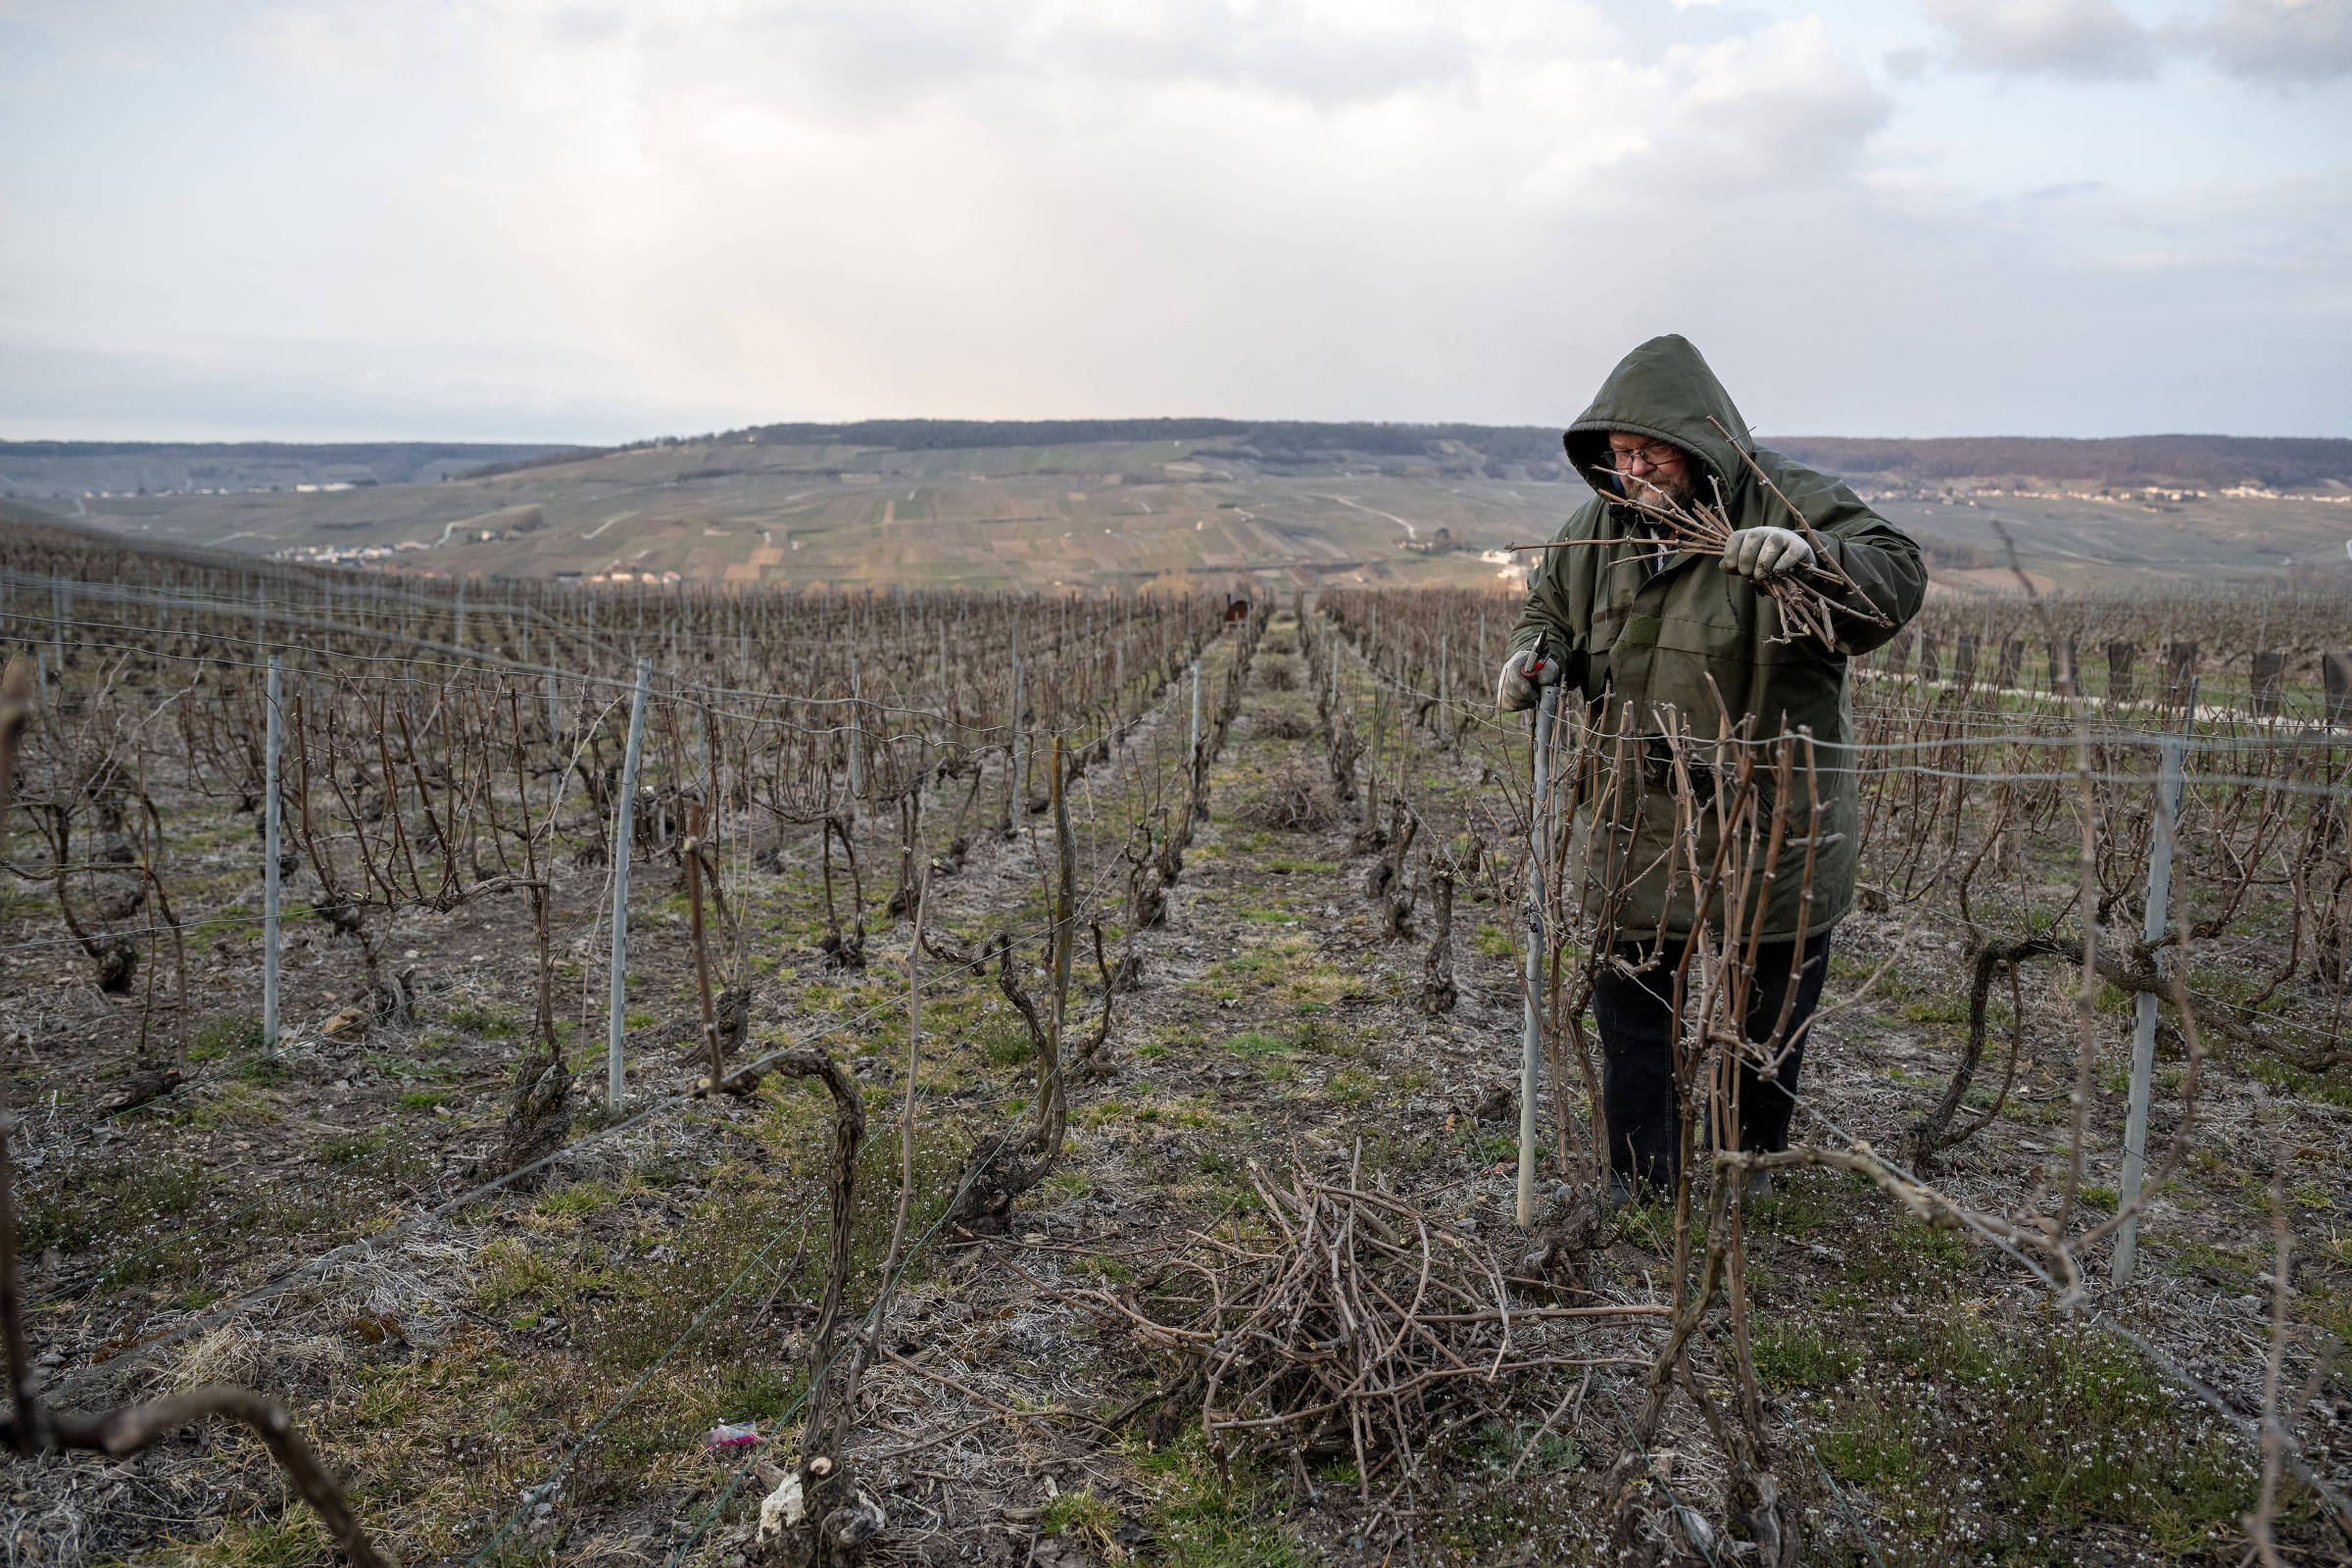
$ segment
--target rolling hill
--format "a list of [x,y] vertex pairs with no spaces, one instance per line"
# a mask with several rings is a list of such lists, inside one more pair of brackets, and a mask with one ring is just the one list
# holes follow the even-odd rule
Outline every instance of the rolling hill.
[[[52,514],[154,540],[450,575],[519,574],[806,586],[822,582],[1064,586],[1248,574],[1269,583],[1495,581],[1512,567],[1501,547],[1547,537],[1590,490],[1563,468],[1555,429],[1441,424],[1338,424],[1172,418],[1012,422],[902,420],[766,426],[605,449],[407,447],[122,448],[57,443],[0,445],[0,475],[106,471],[118,480],[62,498],[32,483],[8,486]],[[2160,435],[2111,441],[1766,439],[1803,461],[1845,474],[1887,514],[1919,534],[1950,586],[1999,588],[2003,526],[2036,571],[2057,582],[2112,576],[2246,576],[2342,567],[2352,501],[2352,442]],[[124,472],[196,475],[309,473],[319,477],[247,485],[121,485]]]

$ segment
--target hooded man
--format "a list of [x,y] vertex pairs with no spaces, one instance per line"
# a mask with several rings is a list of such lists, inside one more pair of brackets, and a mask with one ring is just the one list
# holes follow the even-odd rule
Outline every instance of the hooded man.
[[[1694,923],[1722,935],[1723,907],[1694,911],[1690,856],[1673,854],[1680,822],[1668,730],[1718,740],[1727,710],[1735,733],[1759,742],[1810,733],[1812,766],[1798,754],[1780,858],[1737,922],[1739,940],[1756,935],[1744,1033],[1781,1057],[1773,1079],[1740,1062],[1738,1147],[1762,1152],[1786,1148],[1807,1024],[1827,974],[1831,934],[1853,898],[1858,796],[1845,679],[1847,661],[1887,641],[1920,608],[1926,576],[1918,547],[1838,481],[1752,444],[1743,418],[1695,348],[1680,335],[1646,341],[1622,361],[1562,439],[1572,466],[1596,491],[1556,536],[1559,541],[1626,541],[1544,551],[1498,680],[1498,707],[1528,710],[1555,680],[1589,704],[1584,722],[1635,737],[1636,777],[1623,779],[1597,826],[1591,803],[1580,808],[1569,861],[1588,917],[1601,913],[1615,879],[1615,957],[1601,972],[1593,997],[1612,1190],[1623,1196],[1637,1182],[1671,1190],[1679,1174],[1681,1115],[1674,1071],[1674,987]],[[1732,530],[1721,557],[1660,548],[1654,512],[1719,504]],[[1829,597],[1835,643],[1783,626],[1780,605],[1763,584],[1794,574]],[[1698,810],[1695,856],[1702,872],[1717,854],[1714,812]],[[1713,774],[1686,769],[1693,797],[1712,792]],[[1824,808],[1817,841],[1807,843],[1814,786]]]

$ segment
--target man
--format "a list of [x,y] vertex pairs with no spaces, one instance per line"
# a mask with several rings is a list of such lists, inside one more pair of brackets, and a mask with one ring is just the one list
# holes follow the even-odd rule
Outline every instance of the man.
[[[1751,903],[1737,929],[1759,932],[1744,1033],[1782,1058],[1771,1081],[1743,1060],[1739,1084],[1739,1147],[1756,1152],[1786,1148],[1807,1024],[1827,971],[1832,930],[1852,902],[1857,798],[1845,679],[1847,659],[1885,643],[1919,610],[1926,579],[1917,544],[1871,512],[1846,485],[1753,445],[1737,408],[1696,350],[1682,336],[1654,337],[1626,356],[1562,440],[1573,466],[1597,492],[1570,517],[1558,540],[1620,541],[1544,552],[1498,681],[1498,706],[1509,711],[1535,707],[1543,685],[1560,681],[1590,705],[1585,721],[1637,736],[1638,778],[1623,779],[1603,824],[1581,808],[1570,861],[1589,916],[1601,912],[1609,872],[1586,860],[1597,841],[1628,881],[1614,909],[1615,962],[1604,968],[1593,997],[1612,1190],[1622,1197],[1638,1182],[1670,1191],[1679,1176],[1681,1112],[1674,1074],[1674,989],[1696,913],[1688,859],[1669,855],[1678,827],[1673,770],[1664,741],[1670,709],[1679,731],[1716,738],[1724,711],[1755,741],[1810,731],[1823,813],[1818,844],[1805,845],[1812,805],[1801,758],[1787,817],[1787,844],[1764,890],[1760,931]],[[1791,575],[1831,598],[1835,648],[1804,631],[1785,641],[1779,604],[1762,585]],[[1720,557],[1660,547],[1658,513],[1720,504],[1732,531]],[[1698,864],[1711,864],[1716,849],[1713,812],[1699,811]],[[1719,903],[1702,919],[1721,938]]]

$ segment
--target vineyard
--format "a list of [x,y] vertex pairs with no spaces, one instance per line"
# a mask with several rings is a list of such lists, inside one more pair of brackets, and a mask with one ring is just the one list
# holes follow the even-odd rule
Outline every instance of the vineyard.
[[[10,1115],[0,1149],[0,1285],[18,1457],[0,1518],[5,1562],[1260,1564],[2315,1561],[2352,1550],[2352,1238],[2341,1229],[2352,1083],[2352,617],[2339,600],[2279,596],[1944,601],[1852,670],[1853,743],[1748,734],[1706,712],[1635,736],[1575,706],[1498,716],[1490,694],[1519,605],[1470,590],[1021,595],[424,584],[111,545],[26,528],[0,542],[1,729],[10,739],[0,1004]],[[1826,843],[1820,779],[1858,779],[1859,906],[1838,929],[1788,1152],[1740,1150],[1726,1108],[1788,1062],[1790,1041],[1741,1027],[1764,977],[1737,935],[1673,958],[1683,1133],[1675,1184],[1607,1202],[1589,1003],[1629,945],[1622,891],[1660,862],[1698,907],[1748,910],[1795,848]],[[1647,777],[1678,804],[1656,850],[1623,821],[1630,782]]]

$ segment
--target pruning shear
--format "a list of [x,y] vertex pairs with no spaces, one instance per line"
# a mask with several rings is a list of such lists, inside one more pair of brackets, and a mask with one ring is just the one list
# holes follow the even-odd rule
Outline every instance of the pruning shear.
[[1529,661],[1523,667],[1523,674],[1528,680],[1542,684],[1542,676],[1556,662],[1558,668],[1557,681],[1564,687],[1573,685],[1581,687],[1588,679],[1591,667],[1590,657],[1574,648],[1557,655],[1550,649],[1547,634],[1540,634]]

